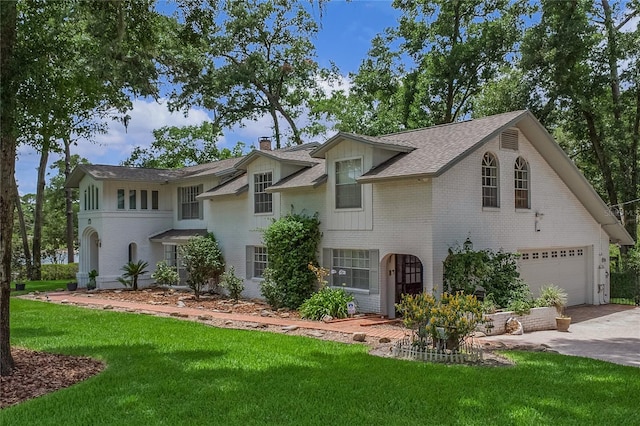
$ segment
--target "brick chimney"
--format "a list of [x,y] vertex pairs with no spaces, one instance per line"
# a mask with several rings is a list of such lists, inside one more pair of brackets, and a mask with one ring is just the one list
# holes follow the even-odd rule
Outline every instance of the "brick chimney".
[[271,151],[271,141],[270,137],[261,137],[259,140],[259,146],[261,151]]

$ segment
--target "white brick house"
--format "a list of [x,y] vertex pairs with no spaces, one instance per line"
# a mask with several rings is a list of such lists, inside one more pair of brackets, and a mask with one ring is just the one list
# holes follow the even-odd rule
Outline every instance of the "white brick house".
[[124,262],[143,259],[152,266],[162,258],[178,264],[176,247],[191,236],[212,231],[220,243],[227,265],[235,266],[236,273],[245,277],[246,296],[258,298],[262,272],[268,263],[259,230],[291,210],[319,215],[323,236],[318,255],[319,262],[333,271],[330,284],[343,286],[355,294],[360,310],[394,315],[394,303],[403,292],[442,290],[443,263],[449,248],[470,239],[476,249],[487,248],[522,252],[518,267],[535,294],[540,285],[552,282],[568,290],[570,305],[608,303],[608,243],[633,244],[633,240],[578,170],[530,112],[518,111],[475,120],[376,137],[339,133],[321,145],[311,144],[271,151],[268,141],[261,141],[261,149],[240,158],[176,170],[156,170],[83,164],[74,170],[66,186],[80,188],[79,238],[81,243],[78,281],[85,284],[89,270],[97,269],[99,288],[120,287],[116,279]]

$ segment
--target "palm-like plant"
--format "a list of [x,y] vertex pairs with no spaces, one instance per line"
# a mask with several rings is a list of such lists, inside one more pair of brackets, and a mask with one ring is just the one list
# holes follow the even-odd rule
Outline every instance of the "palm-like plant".
[[141,260],[136,261],[138,262],[128,262],[120,269],[124,272],[122,276],[118,278],[118,281],[128,287],[131,286],[134,291],[138,291],[138,277],[146,273],[147,273],[148,262]]

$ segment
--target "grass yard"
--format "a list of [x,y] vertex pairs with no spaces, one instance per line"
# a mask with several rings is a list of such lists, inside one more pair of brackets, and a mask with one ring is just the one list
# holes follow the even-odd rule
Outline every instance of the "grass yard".
[[16,296],[26,294],[37,291],[42,292],[55,291],[59,289],[66,289],[66,284],[72,280],[67,279],[63,280],[34,281],[27,281],[26,283],[25,290],[21,291],[15,291],[15,284],[12,283],[11,288],[11,296]]
[[579,425],[633,425],[640,419],[640,369],[591,360],[544,353],[512,353],[518,366],[501,368],[436,365],[368,356],[366,347],[263,332],[212,328],[201,324],[173,319],[89,309],[12,299],[12,341],[14,345],[51,352],[94,357],[106,361],[107,367],[103,373],[75,386],[0,411],[0,425],[263,425],[413,425],[417,424],[506,425],[574,424]]

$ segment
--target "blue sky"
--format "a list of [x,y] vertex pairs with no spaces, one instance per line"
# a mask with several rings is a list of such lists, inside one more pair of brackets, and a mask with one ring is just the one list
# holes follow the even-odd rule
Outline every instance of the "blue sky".
[[[317,50],[317,60],[322,67],[329,67],[331,60],[338,66],[344,77],[355,71],[366,56],[372,38],[386,28],[395,25],[399,14],[391,5],[391,1],[383,0],[353,1],[349,2],[332,0],[326,4],[321,20],[321,28],[314,43]],[[77,146],[72,148],[72,152],[88,159],[91,163],[117,165],[128,157],[134,146],[147,146],[153,141],[152,130],[166,125],[192,125],[210,119],[209,111],[192,109],[186,118],[182,113],[169,114],[165,106],[150,100],[139,99],[134,101],[134,109],[129,112],[131,119],[126,133],[122,125],[114,121],[109,123],[109,133],[95,137],[95,143],[80,140]],[[19,154],[16,166],[16,176],[21,194],[35,193],[39,156],[33,149],[23,146],[18,149]],[[249,143],[257,142],[258,137],[271,134],[270,119],[266,117],[258,121],[245,123],[245,127],[234,129],[218,141],[218,147],[232,147],[240,140]],[[60,157],[52,153],[49,162],[49,166]],[[317,6],[313,14],[319,19]],[[48,168],[47,172],[51,174],[56,173]]]

